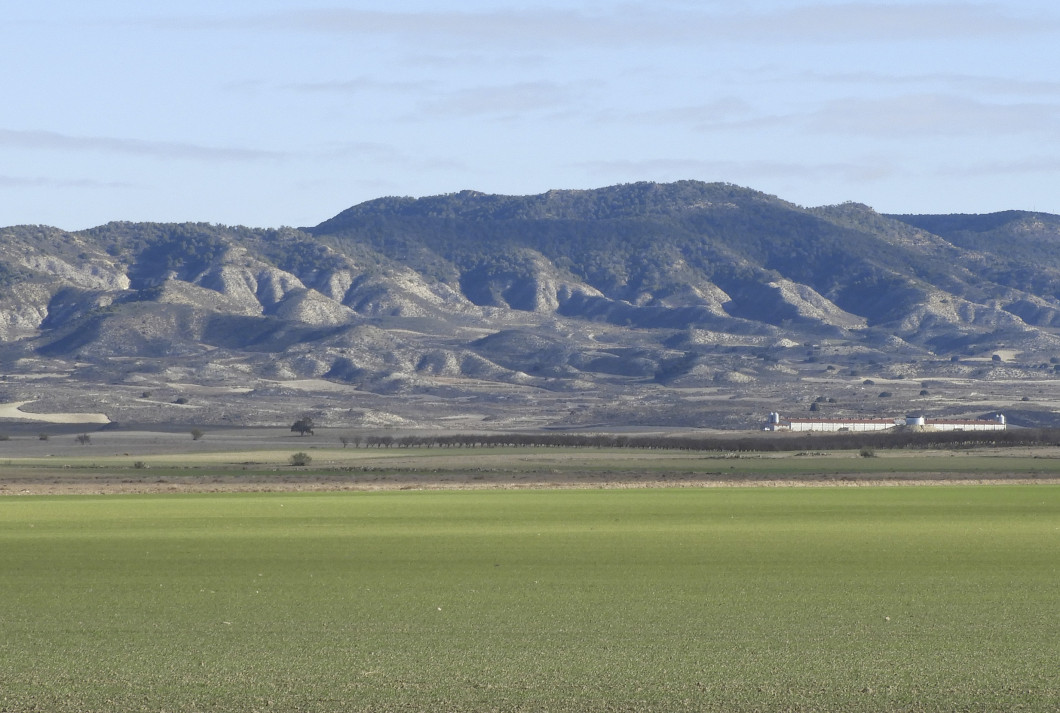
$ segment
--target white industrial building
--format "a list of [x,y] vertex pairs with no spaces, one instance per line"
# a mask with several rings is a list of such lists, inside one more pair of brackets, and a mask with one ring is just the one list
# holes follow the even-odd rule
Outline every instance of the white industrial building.
[[962,420],[958,419],[935,418],[930,419],[920,416],[869,419],[847,418],[791,418],[783,417],[778,413],[774,412],[769,415],[768,422],[764,430],[773,431],[849,431],[856,432],[879,431],[905,426],[914,427],[932,431],[1002,431],[1008,428],[1004,414],[997,414],[991,419]]

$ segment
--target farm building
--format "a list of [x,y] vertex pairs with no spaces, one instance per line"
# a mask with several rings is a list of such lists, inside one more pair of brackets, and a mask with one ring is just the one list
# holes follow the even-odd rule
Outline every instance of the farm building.
[[925,430],[940,431],[1000,431],[1008,428],[1004,414],[997,414],[991,419],[962,420],[941,418],[937,419],[930,419],[920,416],[869,419],[847,418],[786,418],[773,411],[769,416],[765,431],[852,431],[856,432],[879,431],[900,427],[917,427]]

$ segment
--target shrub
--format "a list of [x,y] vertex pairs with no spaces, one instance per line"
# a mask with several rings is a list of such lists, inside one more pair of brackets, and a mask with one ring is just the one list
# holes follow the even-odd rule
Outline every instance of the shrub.
[[879,393],[878,397],[881,398],[888,398],[892,396],[892,393],[888,391],[884,391]]
[[868,458],[877,456],[875,450],[867,446],[860,448],[859,455],[864,458]]
[[304,466],[309,464],[312,460],[311,456],[304,452],[298,452],[290,456],[289,461],[292,466]]
[[201,439],[205,434],[204,430],[197,428],[193,428],[190,432],[192,439],[196,441]]
[[188,403],[188,399],[185,397],[179,397],[174,400],[174,404],[184,405]]
[[146,462],[142,461],[137,461],[133,463],[133,467],[136,469],[144,469],[148,468],[148,466]]
[[38,435],[38,439],[44,441],[45,441],[49,440],[50,436],[48,433],[44,432],[40,432]]

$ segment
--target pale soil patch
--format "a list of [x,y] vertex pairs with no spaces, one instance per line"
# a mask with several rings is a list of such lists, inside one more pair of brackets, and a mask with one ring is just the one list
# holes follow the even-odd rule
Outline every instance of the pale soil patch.
[[214,386],[174,382],[166,383],[167,387],[189,393],[204,394],[244,394],[252,392],[254,389],[250,387],[224,386]]
[[88,423],[103,424],[110,423],[110,419],[105,414],[99,413],[30,413],[22,411],[20,407],[32,401],[20,401],[0,404],[0,418],[15,419],[60,424],[69,424]]
[[992,354],[997,354],[1003,362],[1007,362],[1012,361],[1022,353],[1022,351],[1013,349],[996,349],[991,354],[991,356],[965,359],[965,361],[972,361],[993,362]]
[[339,392],[356,392],[357,388],[353,386],[339,383],[322,379],[295,379],[291,380],[282,380],[262,381],[265,383],[290,389],[310,391]]

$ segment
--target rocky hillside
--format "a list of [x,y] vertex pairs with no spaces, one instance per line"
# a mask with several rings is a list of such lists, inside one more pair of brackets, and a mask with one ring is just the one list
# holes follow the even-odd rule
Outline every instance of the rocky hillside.
[[[0,228],[0,402],[32,401],[22,409],[105,411],[112,420],[126,422],[283,423],[293,411],[311,412],[341,427],[753,426],[765,407],[805,408],[821,389],[863,386],[864,377],[956,384],[962,378],[997,384],[1051,382],[1060,347],[1060,216],[1015,211],[988,215],[884,216],[859,203],[808,209],[729,183],[632,184],[588,191],[555,191],[535,196],[499,196],[468,192],[419,199],[387,197],[356,206],[315,227],[270,229],[219,226],[113,223],[76,234],[36,225]],[[975,410],[988,404],[925,401],[931,390],[918,387],[898,408]],[[884,408],[863,388],[820,403],[860,411]],[[1051,405],[1027,419],[1049,421]]]

